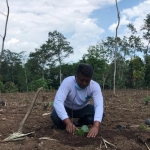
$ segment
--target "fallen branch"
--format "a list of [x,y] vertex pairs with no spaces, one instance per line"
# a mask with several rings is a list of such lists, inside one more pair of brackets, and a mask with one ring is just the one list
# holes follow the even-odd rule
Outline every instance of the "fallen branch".
[[103,138],[101,136],[101,138],[103,142],[101,142],[100,146],[100,150],[101,150],[102,143],[104,143],[106,150],[107,148],[107,144],[115,148],[116,149],[118,148],[113,144],[109,142]]
[[150,149],[146,143],[145,144],[148,150],[150,150]]
[[103,143],[104,143],[106,150],[107,148],[107,144],[106,144],[104,139],[103,138]]
[[100,146],[100,150],[101,150],[102,145],[102,141],[101,140]]
[[57,141],[59,140],[48,138],[50,137],[42,137],[38,139],[43,140],[50,140]]
[[51,112],[46,113],[42,114],[42,116],[46,116],[51,114]]
[[33,108],[35,102],[39,93],[43,88],[42,87],[37,90],[39,91],[37,91],[35,96],[28,110],[28,111],[25,116],[21,122],[19,126],[18,132],[22,132],[22,129],[25,122],[29,116]]
[[40,91],[40,90],[44,89],[42,88],[43,87],[39,88],[35,95],[35,96],[26,114],[22,121],[21,121],[19,125],[18,132],[16,132],[10,135],[10,136],[6,138],[2,141],[1,142],[16,141],[25,139],[26,136],[35,132],[25,133],[27,134],[22,134],[22,130],[23,126],[25,123],[25,122],[29,116],[33,108],[35,102]]

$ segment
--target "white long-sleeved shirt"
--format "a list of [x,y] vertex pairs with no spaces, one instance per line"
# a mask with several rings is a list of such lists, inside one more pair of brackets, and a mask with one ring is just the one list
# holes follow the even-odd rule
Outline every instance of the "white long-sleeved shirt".
[[54,107],[58,116],[59,116],[61,120],[63,120],[67,118],[69,118],[67,113],[65,109],[65,107],[75,110],[78,110],[83,108],[88,104],[90,99],[92,98],[94,101],[94,106],[95,110],[94,121],[98,121],[101,122],[103,114],[103,97],[101,91],[101,89],[98,83],[92,80],[90,82],[88,86],[84,89],[78,90],[75,86],[76,83],[75,76],[72,76],[65,78],[61,84],[56,94],[54,101]]

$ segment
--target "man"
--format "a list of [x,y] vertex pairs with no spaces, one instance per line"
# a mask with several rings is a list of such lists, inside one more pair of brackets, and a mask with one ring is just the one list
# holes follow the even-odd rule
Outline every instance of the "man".
[[[87,64],[80,64],[77,69],[76,74],[75,76],[71,76],[64,79],[59,88],[56,94],[54,101],[54,108],[51,115],[51,118],[53,122],[57,127],[61,129],[65,129],[65,127],[68,133],[74,134],[78,128],[77,127],[84,125],[92,125],[91,129],[87,135],[87,137],[95,137],[98,133],[100,125],[101,120],[102,122],[103,112],[103,99],[101,91],[101,89],[98,83],[92,80],[93,73],[93,69],[91,65]],[[76,125],[72,122],[71,122],[71,118],[79,118],[79,119]],[[92,97],[93,100],[95,105],[89,104],[89,102]]]

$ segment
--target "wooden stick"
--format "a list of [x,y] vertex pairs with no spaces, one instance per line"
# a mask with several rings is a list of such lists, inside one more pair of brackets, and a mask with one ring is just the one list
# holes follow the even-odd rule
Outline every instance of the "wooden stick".
[[104,139],[102,138],[104,144],[106,149],[107,149],[107,144],[106,144]]
[[102,144],[102,139],[100,145],[100,150],[101,150]]
[[104,143],[106,148],[107,148],[107,144],[108,144],[116,148],[117,147],[113,144],[109,142],[101,137],[101,139],[102,139]]
[[35,102],[40,91],[41,90],[44,88],[42,87],[40,88],[39,88],[35,95],[35,96],[26,114],[21,122],[20,121],[18,132],[20,132],[21,134],[23,126],[25,123],[25,122],[29,116],[31,112]]
[[146,143],[145,144],[148,150],[150,150],[150,149]]

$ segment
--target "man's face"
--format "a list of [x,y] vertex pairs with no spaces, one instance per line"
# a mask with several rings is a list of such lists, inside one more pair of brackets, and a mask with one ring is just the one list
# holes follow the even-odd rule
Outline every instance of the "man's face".
[[80,73],[76,75],[76,80],[77,84],[81,87],[79,88],[83,88],[83,89],[87,87],[89,84],[91,80],[91,77],[88,77]]

